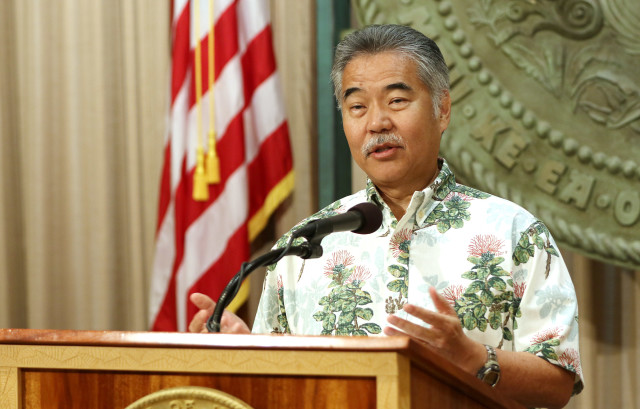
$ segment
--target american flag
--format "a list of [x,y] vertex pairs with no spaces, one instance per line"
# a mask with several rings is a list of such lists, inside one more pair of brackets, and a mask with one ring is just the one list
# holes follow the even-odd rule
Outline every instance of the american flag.
[[153,331],[184,331],[196,310],[187,299],[191,292],[201,292],[217,299],[225,285],[249,257],[249,243],[263,229],[272,213],[293,189],[293,170],[288,131],[272,45],[268,0],[215,0],[213,9],[214,33],[214,93],[213,103],[217,153],[220,164],[220,182],[208,185],[209,199],[197,202],[193,197],[194,172],[199,138],[204,141],[205,152],[207,135],[199,137],[194,63],[196,41],[200,42],[202,86],[201,112],[203,133],[209,129],[209,107],[212,99],[209,84],[209,33],[212,22],[208,0],[173,0],[172,13],[172,50],[171,101],[160,191],[156,248],[150,297],[150,320]]

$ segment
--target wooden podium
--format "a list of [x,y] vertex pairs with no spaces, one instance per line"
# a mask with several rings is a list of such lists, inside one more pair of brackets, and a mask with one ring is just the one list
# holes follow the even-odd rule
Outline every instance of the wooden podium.
[[212,388],[234,396],[256,409],[270,408],[382,408],[386,409],[415,408],[503,408],[524,409],[520,405],[497,394],[493,389],[407,337],[309,337],[278,335],[245,335],[88,331],[62,331],[7,329],[0,331],[0,409],[63,408],[124,408],[145,396],[162,389],[190,385]]

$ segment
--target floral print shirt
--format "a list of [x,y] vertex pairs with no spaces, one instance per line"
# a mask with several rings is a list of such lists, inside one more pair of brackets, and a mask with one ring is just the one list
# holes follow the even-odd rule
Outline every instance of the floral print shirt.
[[[575,373],[574,393],[580,392],[583,386],[578,341],[578,309],[575,291],[569,274],[556,245],[546,226],[525,210],[514,203],[456,183],[454,175],[445,161],[440,160],[440,173],[434,182],[424,190],[415,192],[404,216],[398,221],[369,180],[366,189],[337,201],[300,223],[339,214],[366,200],[378,205],[384,215],[382,225],[376,232],[366,235],[344,232],[327,235],[322,242],[323,254],[321,258],[304,260],[293,256],[286,257],[268,269],[253,329],[254,333],[285,333],[309,335],[381,335],[388,314],[395,314],[416,323],[427,325],[401,311],[405,302],[434,310],[428,291],[432,285],[449,301],[457,313],[466,334],[476,341],[506,350],[529,352]],[[290,236],[288,232],[275,246],[285,246]]]

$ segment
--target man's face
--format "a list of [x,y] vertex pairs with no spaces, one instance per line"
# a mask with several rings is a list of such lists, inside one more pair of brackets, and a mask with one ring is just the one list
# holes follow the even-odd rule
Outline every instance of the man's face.
[[[439,117],[435,117],[429,88],[419,79],[415,62],[394,51],[355,57],[346,65],[342,79],[342,115],[345,134],[354,160],[379,188],[422,190],[435,178],[441,134],[449,125],[450,101],[448,93],[442,97]],[[391,133],[398,138],[383,138]],[[381,144],[378,140],[388,140]]]

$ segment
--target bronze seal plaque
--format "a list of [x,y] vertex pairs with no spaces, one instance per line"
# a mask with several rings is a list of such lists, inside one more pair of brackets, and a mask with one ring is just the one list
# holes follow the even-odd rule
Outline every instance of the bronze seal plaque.
[[253,409],[249,405],[239,399],[221,391],[209,388],[194,386],[181,386],[157,391],[146,396],[129,405],[126,409]]
[[640,8],[636,0],[404,0],[397,1],[355,0],[353,4],[360,24],[392,23],[410,25],[437,41],[451,69],[452,123],[442,140],[442,152],[463,182],[521,204],[546,223],[563,246],[601,260],[634,269],[640,268],[640,68]]

